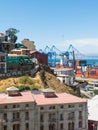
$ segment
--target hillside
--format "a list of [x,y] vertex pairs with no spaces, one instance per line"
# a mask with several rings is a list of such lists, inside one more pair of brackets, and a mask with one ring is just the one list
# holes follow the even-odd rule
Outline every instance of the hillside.
[[77,95],[77,92],[74,92],[73,89],[63,84],[58,80],[60,79],[57,79],[55,75],[53,75],[52,71],[48,68],[42,66],[38,69],[40,70],[34,75],[36,76],[32,77],[27,75],[19,77],[16,77],[4,79],[0,80],[0,92],[5,92],[7,87],[14,86],[21,88],[22,87],[28,87],[32,90],[33,89],[38,89],[49,88],[53,88],[57,93],[61,92],[65,92],[70,93],[76,95]]

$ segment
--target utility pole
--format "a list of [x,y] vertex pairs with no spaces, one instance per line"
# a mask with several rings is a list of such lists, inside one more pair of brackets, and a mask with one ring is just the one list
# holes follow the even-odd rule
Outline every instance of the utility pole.
[[74,51],[72,52],[73,58],[73,68],[76,73],[76,69],[75,60],[75,56]]
[[5,53],[5,73],[7,73],[7,53]]

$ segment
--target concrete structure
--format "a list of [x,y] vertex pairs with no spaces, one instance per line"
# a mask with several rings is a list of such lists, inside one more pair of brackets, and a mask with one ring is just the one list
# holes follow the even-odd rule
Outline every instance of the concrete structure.
[[53,68],[54,72],[54,75],[55,73],[57,77],[61,82],[66,84],[67,85],[72,85],[74,82],[75,77],[74,70],[71,68]]
[[3,94],[0,95],[0,130],[34,130],[34,107],[35,103],[31,93],[29,92],[25,92],[19,93],[16,88],[12,87],[8,89],[8,95],[7,93]]
[[25,39],[21,41],[24,46],[33,51],[37,50],[35,48],[34,41],[30,41],[29,39]]
[[96,95],[96,96],[89,100],[88,101],[88,121],[89,125],[88,123],[89,129],[87,130],[98,130],[98,95]]
[[43,94],[38,94],[34,95],[34,98],[36,102],[37,107],[36,110],[37,111],[36,118],[37,122],[36,126],[36,130],[87,130],[87,104],[86,100],[84,100],[75,96],[65,93],[60,93],[58,94],[54,93],[54,91],[50,89],[48,89],[44,91]]
[[29,92],[23,92],[19,93],[17,88],[16,88],[12,86],[13,87],[11,87],[7,89],[7,93],[3,94],[0,94],[0,130],[87,130],[88,126],[87,117],[87,104],[86,100],[69,94],[63,93],[56,94],[53,89],[47,89],[42,92],[44,93],[40,93],[32,94]]

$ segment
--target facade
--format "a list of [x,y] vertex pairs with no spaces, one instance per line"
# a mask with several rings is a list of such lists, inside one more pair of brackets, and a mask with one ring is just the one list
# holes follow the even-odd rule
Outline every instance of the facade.
[[26,71],[30,70],[34,68],[33,63],[28,57],[27,55],[22,55],[12,54],[8,54],[7,59],[6,57],[7,68],[7,72],[12,72],[10,71],[14,72],[12,71],[18,71],[16,70],[21,71]]
[[16,89],[13,87],[11,87],[9,91],[8,89],[8,94],[1,94],[0,97],[0,130],[34,130],[34,100],[31,93],[29,92],[17,93],[17,89]]
[[11,43],[7,41],[4,41],[0,43],[0,51],[2,51],[8,53],[13,49],[15,48],[15,43]]
[[6,54],[2,52],[0,52],[0,73],[2,73],[6,72]]
[[30,51],[30,58],[36,58],[38,62],[39,63],[44,65],[48,65],[48,55],[47,54],[43,54],[37,51]]
[[19,93],[17,89],[15,87],[11,87],[7,89],[7,93],[1,94],[0,95],[0,130],[87,130],[88,126],[87,117],[87,103],[85,99],[82,99],[72,95],[64,93],[56,94],[53,90],[49,89],[44,90],[43,93],[36,93],[36,94],[28,92],[23,92]]
[[36,130],[87,130],[88,125],[87,120],[87,105],[86,100],[84,100],[80,98],[73,96],[69,94],[64,93],[56,94],[52,91],[48,90],[50,91],[45,91],[44,94],[40,94],[34,95],[34,98],[36,102],[37,107],[36,110],[36,123],[37,121],[36,127],[35,125]]
[[29,39],[25,39],[21,41],[24,46],[33,51],[37,50],[35,48],[34,41],[30,41]]
[[57,77],[61,82],[66,84],[67,85],[72,85],[74,82],[75,77],[74,70],[71,68],[53,68],[54,72],[54,75],[55,73]]
[[5,35],[2,33],[0,33],[0,43],[3,41],[5,41]]
[[98,95],[96,95],[96,96],[89,100],[88,101],[88,130],[98,130]]
[[11,50],[9,54],[13,54],[22,55],[28,55],[30,50],[26,48],[19,48]]

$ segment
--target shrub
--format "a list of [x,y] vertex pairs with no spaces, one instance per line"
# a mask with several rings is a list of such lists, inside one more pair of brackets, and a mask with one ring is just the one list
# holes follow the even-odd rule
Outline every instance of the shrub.
[[38,87],[34,86],[33,87],[32,85],[31,90],[38,90]]
[[29,90],[31,89],[27,86],[18,86],[17,89],[18,87],[19,91],[22,91]]

